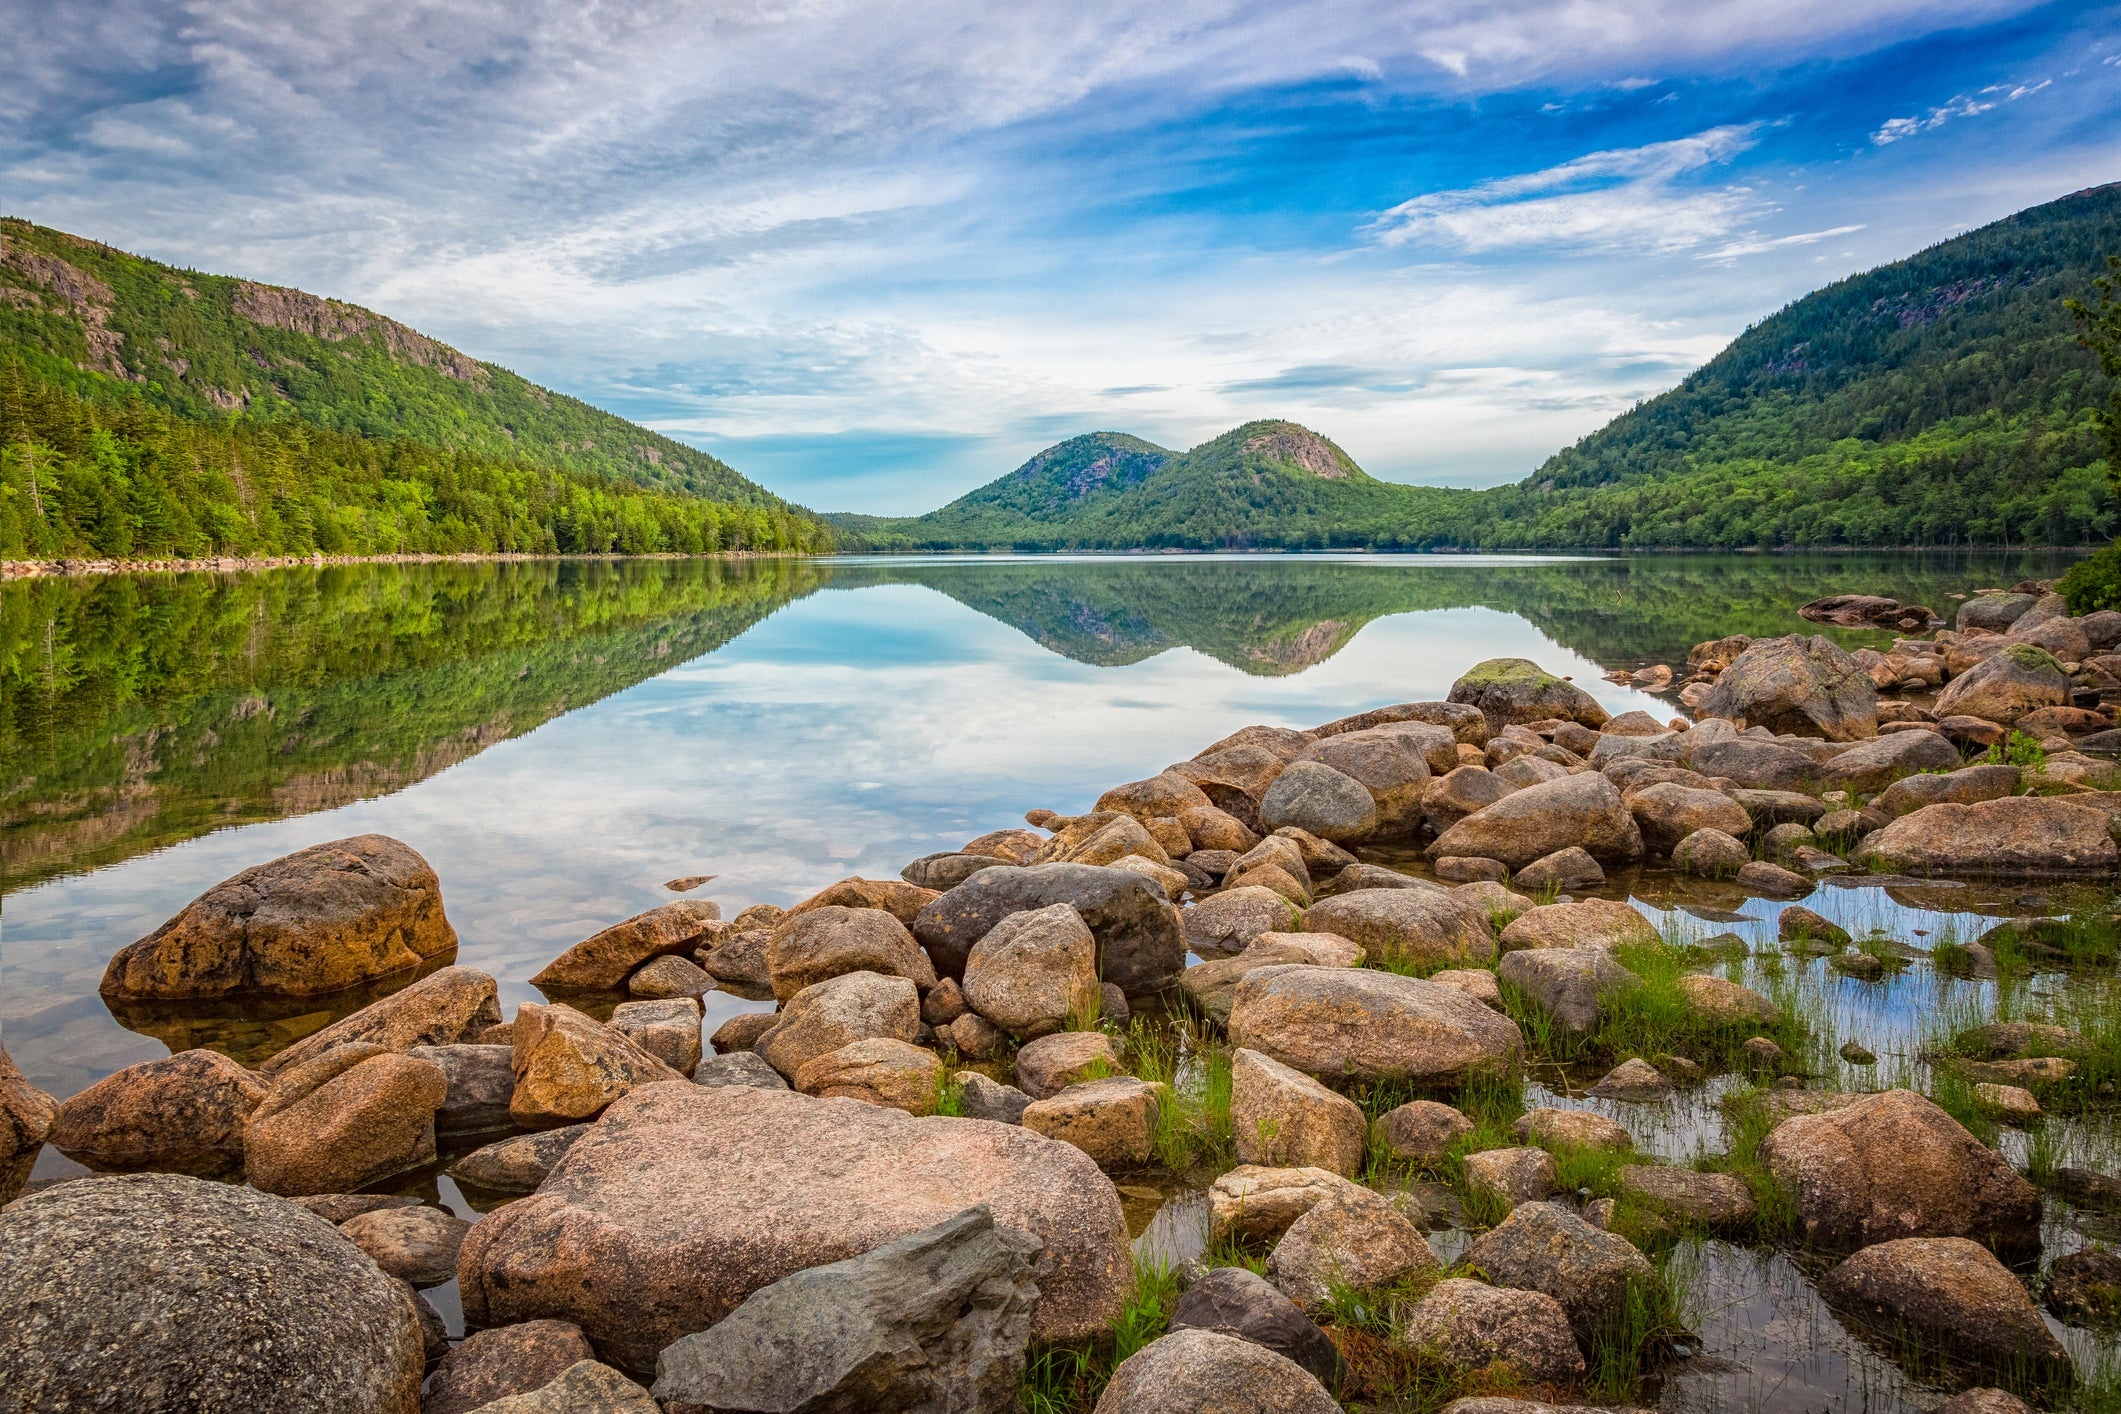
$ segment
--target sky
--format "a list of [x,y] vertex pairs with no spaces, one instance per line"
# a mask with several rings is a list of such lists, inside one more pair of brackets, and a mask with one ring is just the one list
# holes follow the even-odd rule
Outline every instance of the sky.
[[1693,370],[1744,328],[1810,290],[2026,207],[2121,177],[2121,4],[1997,0],[1395,0],[1101,0],[855,4],[834,0],[346,0],[327,8],[264,0],[0,0],[12,63],[0,93],[0,210],[186,266],[297,286],[370,306],[468,351],[713,452],[777,492],[817,509],[903,514],[934,508],[1071,434],[1117,429],[1182,450],[1252,417],[1290,417],[1332,437],[1375,476],[1426,484],[1489,485],[1529,476],[1546,457]]

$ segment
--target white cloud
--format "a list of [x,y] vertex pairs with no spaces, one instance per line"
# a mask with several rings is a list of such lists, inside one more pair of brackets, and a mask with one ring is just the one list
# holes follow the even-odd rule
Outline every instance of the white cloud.
[[1923,117],[1898,117],[1886,120],[1871,136],[1873,145],[1884,146],[1940,127],[1952,120],[1975,117],[1994,110],[2000,102],[2014,102],[2042,91],[2052,85],[2052,79],[2043,79],[2035,83],[1998,84],[1983,88],[1977,96],[1957,95],[1947,103],[1933,108]]

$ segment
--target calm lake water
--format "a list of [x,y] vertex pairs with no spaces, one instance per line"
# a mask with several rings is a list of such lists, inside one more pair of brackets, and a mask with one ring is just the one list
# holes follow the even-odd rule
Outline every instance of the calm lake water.
[[[1669,558],[1341,557],[1105,557],[357,566],[233,575],[131,576],[15,583],[0,591],[1,1040],[34,1083],[63,1098],[120,1067],[205,1043],[253,1061],[351,1007],[114,1017],[95,990],[108,957],[230,873],[310,844],[372,830],[408,841],[437,869],[464,963],[497,976],[505,1009],[539,996],[524,980],[575,940],[672,897],[664,881],[700,873],[726,916],[753,902],[791,903],[850,873],[878,877],[1043,807],[1075,813],[1110,785],[1148,775],[1250,722],[1306,726],[1385,703],[1438,698],[1477,660],[1522,655],[1573,678],[1611,709],[1673,714],[1675,703],[1602,681],[1605,670],[1682,662],[1695,642],[1732,633],[1824,632],[1850,647],[1889,636],[1805,625],[1796,607],[1827,592],[1877,592],[1951,611],[1955,594],[2059,571],[2058,557],[1755,556]],[[1789,1256],[1707,1243],[1700,1248],[1692,1314],[1702,1357],[1667,1384],[1668,1409],[1928,1409],[1937,1398],[1839,1328]],[[1611,881],[1676,934],[1738,931],[1755,953],[1729,975],[1808,989],[1834,1037],[1862,1037],[1885,1069],[1818,1076],[1851,1089],[1926,1079],[1915,1038],[1941,1014],[1986,1014],[1994,984],[1950,979],[1920,961],[1884,986],[1776,955],[1776,904],[1635,873]],[[2020,889],[1821,888],[1806,904],[1844,923],[1925,944],[2027,909]],[[1579,1076],[1537,1075],[1530,1102],[1597,1107],[1626,1123],[1644,1152],[1680,1159],[1721,1142],[1717,1085],[1659,1106],[1585,1101]],[[1200,1242],[1200,1195],[1126,1188],[1142,1241],[1180,1256]],[[2121,1149],[2110,1116],[2049,1125],[2061,1156],[2110,1168]],[[2049,1255],[2121,1235],[2051,1204]],[[2086,1371],[2114,1358],[2112,1343],[2064,1332]],[[707,1022],[763,1004],[710,995]],[[469,1214],[453,1184],[427,1177],[429,1196]],[[47,1148],[37,1178],[80,1171]],[[429,1292],[459,1329],[452,1286]]]

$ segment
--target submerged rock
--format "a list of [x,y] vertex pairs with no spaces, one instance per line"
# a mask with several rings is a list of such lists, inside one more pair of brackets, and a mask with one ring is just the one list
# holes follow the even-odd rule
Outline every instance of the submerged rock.
[[565,1152],[589,1130],[588,1124],[576,1124],[557,1129],[516,1136],[484,1146],[456,1161],[447,1171],[458,1182],[496,1193],[527,1193],[536,1189]]
[[0,1205],[9,1202],[20,1192],[60,1109],[54,1098],[29,1083],[4,1049],[0,1047]]
[[1912,1333],[1943,1344],[1954,1358],[1994,1366],[2050,1372],[2067,1369],[2068,1355],[2042,1319],[2023,1285],[1986,1247],[1963,1237],[1898,1239],[1867,1246],[1829,1272],[1820,1284],[1821,1293],[1835,1306],[1894,1335]]

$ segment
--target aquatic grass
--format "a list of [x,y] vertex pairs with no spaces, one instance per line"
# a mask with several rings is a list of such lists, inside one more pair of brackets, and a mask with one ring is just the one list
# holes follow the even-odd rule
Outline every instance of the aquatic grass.
[[1232,1119],[1232,1052],[1189,1019],[1173,1025],[1155,1025],[1140,1017],[1130,1021],[1126,1045],[1129,1073],[1149,1083],[1164,1086],[1152,1147],[1158,1165],[1177,1175],[1201,1166],[1227,1167],[1235,1153]]
[[957,1079],[955,1073],[945,1069],[939,1077],[931,1113],[936,1116],[963,1117],[963,1083]]
[[1670,1358],[1672,1344],[1691,1336],[1686,1321],[1686,1301],[1698,1264],[1698,1248],[1690,1243],[1665,1253],[1652,1276],[1631,1278],[1615,1308],[1588,1334],[1586,1385],[1592,1399],[1605,1404],[1631,1400],[1646,1378]]
[[1698,1153],[1693,1164],[1698,1171],[1728,1173],[1743,1179],[1752,1191],[1758,1211],[1754,1233],[1763,1240],[1777,1240],[1794,1234],[1799,1220],[1794,1194],[1775,1178],[1758,1149],[1780,1120],[1764,1099],[1773,1092],[1763,1086],[1751,1085],[1728,1092],[1722,1100],[1726,1145],[1723,1153]]
[[1134,1262],[1134,1288],[1110,1330],[1089,1341],[1034,1349],[1028,1356],[1018,1391],[1019,1404],[1026,1414],[1083,1414],[1093,1408],[1115,1368],[1139,1350],[1165,1334],[1179,1295],[1178,1275],[1172,1268],[1136,1255]]

